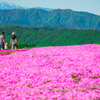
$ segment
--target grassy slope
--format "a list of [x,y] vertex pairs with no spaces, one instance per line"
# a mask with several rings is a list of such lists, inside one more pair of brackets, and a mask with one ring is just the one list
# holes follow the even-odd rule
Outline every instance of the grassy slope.
[[84,30],[80,30],[64,29],[54,29],[40,28],[30,27],[32,28],[26,27],[28,28],[24,27],[16,26],[11,26],[13,27],[1,28],[0,29],[0,34],[3,31],[5,31],[6,35],[5,33],[5,41],[9,43],[10,41],[10,39],[12,35],[11,33],[14,31],[15,32],[18,39],[18,44],[24,44],[22,43],[32,44],[40,46],[58,46],[73,45],[78,44],[76,45],[87,44],[91,44],[95,43],[100,44],[100,31]]

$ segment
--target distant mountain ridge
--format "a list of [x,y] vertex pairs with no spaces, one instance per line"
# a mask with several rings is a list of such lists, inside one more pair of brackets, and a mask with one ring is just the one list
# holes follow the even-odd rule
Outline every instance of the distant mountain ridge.
[[32,7],[35,9],[40,9],[48,11],[52,11],[53,9],[52,8],[48,8],[38,7]]
[[[23,9],[27,10],[31,8],[22,7],[18,5],[16,5],[12,3],[0,2],[0,9],[2,10],[15,9]],[[52,8],[48,8],[38,7],[32,7],[35,9],[42,9],[48,11],[52,11],[53,9]]]
[[[93,14],[91,13],[85,12],[81,12],[75,11],[68,9],[57,9],[46,11],[47,8],[43,8],[43,10],[41,7],[31,8],[32,9],[25,8],[27,9],[22,8],[19,6],[11,4],[8,4],[13,7],[15,6],[15,9],[12,9],[12,8],[8,10],[0,10],[0,24],[15,25],[19,25],[36,26],[45,26],[65,28],[72,29],[78,29],[85,30],[89,29],[94,30],[100,30],[100,16],[98,15]],[[7,3],[0,3],[1,7],[3,8],[5,4],[6,6],[7,4]],[[7,9],[7,7],[6,7],[3,9]]]
[[74,29],[80,29],[84,30],[88,29],[95,30],[100,30],[100,16],[97,16],[97,15],[85,12],[79,12],[68,9],[66,10],[67,9],[62,10],[60,9],[56,9],[51,11],[47,11],[40,9],[31,9],[27,10],[21,9],[15,9],[11,10],[0,10],[0,24],[11,24],[32,26],[54,26],[63,28]]

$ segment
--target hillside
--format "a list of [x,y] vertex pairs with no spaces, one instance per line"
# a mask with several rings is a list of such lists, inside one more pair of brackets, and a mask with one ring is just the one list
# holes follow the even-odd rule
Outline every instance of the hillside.
[[40,9],[31,9],[27,10],[21,9],[15,9],[11,10],[0,10],[0,23],[3,24],[13,24],[20,25],[37,26],[43,26],[52,25],[58,27],[72,29],[81,29],[85,30],[89,29],[96,30],[100,30],[100,16],[95,15],[87,12],[81,12],[73,11],[69,9],[65,10],[57,9],[51,11],[47,11]]
[[32,44],[40,46],[58,46],[73,45],[89,44],[93,44],[95,43],[100,44],[100,31],[90,30],[82,30],[66,29],[55,29],[43,27],[40,28],[36,27],[26,27],[16,26],[13,26],[5,28],[0,28],[0,34],[3,31],[5,31],[6,35],[5,33],[5,38],[6,42],[10,43],[10,39],[12,35],[13,30],[15,32],[18,39],[18,44]]

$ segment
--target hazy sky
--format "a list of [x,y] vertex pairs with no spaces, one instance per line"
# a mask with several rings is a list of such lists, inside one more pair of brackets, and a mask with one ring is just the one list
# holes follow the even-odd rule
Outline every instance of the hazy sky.
[[23,7],[32,7],[30,8],[35,7],[43,7],[50,8],[59,9],[57,8],[64,9],[71,9],[75,11],[83,11],[93,13],[99,15],[100,15],[100,0],[0,0],[0,2],[15,3],[13,4],[19,5]]

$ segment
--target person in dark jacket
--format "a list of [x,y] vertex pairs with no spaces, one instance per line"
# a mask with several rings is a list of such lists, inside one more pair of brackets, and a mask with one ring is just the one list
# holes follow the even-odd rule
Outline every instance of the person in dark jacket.
[[2,51],[4,49],[5,41],[4,37],[5,33],[6,32],[2,32],[2,34],[0,36],[0,45]]
[[15,32],[13,32],[12,35],[12,37],[10,41],[11,49],[13,50],[14,49],[18,49],[17,38],[15,34]]

